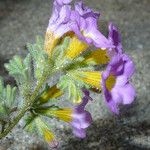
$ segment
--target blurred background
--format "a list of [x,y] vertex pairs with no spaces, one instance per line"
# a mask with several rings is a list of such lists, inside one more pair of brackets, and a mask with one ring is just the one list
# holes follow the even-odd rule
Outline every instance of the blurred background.
[[[61,141],[58,149],[63,150],[83,150],[81,149],[90,150],[150,150],[150,98],[149,94],[150,90],[150,0],[84,0],[85,4],[94,9],[101,12],[101,16],[99,22],[100,30],[107,36],[107,26],[109,21],[111,21],[118,26],[122,35],[124,49],[133,59],[136,65],[136,72],[132,80],[132,81],[136,88],[137,92],[137,97],[135,102],[129,106],[123,107],[120,116],[113,116],[107,109],[102,99],[99,95],[93,94],[95,100],[93,105],[88,106],[88,108],[92,113],[93,119],[93,123],[87,132],[87,138],[83,140],[78,139],[73,136],[70,129],[65,125],[59,124],[53,121],[53,124],[59,140]],[[23,56],[27,53],[26,48],[26,42],[33,43],[37,34],[44,37],[45,32],[51,12],[53,1],[51,0],[0,0],[0,76],[4,77],[6,83],[14,84],[13,79],[7,75],[7,73],[3,66],[13,55],[18,54]],[[0,141],[0,150],[48,150],[48,148],[41,139],[36,137],[36,135],[31,135],[22,130],[20,123],[7,138]]]

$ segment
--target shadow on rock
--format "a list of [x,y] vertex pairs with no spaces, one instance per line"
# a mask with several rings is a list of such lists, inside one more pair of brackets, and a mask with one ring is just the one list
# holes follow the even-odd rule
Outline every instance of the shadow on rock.
[[5,68],[4,65],[6,62],[7,64],[9,60],[4,58],[1,56],[0,57],[0,77],[1,75],[4,79],[5,84],[16,85],[14,78],[8,75],[8,73]]
[[135,138],[133,137],[142,136],[149,136],[150,127],[150,123],[149,123],[145,121],[138,124],[127,124],[123,122],[119,121],[114,118],[115,119],[111,119],[103,120],[101,119],[94,122],[90,128],[88,130],[87,138],[83,140],[80,140],[76,138],[70,137],[68,131],[66,131],[67,139],[66,144],[62,146],[61,150],[62,149],[69,150],[79,150],[83,149],[90,150],[115,150],[140,150],[148,150],[150,147],[148,149],[148,145],[144,144],[144,145],[137,144],[131,141]]

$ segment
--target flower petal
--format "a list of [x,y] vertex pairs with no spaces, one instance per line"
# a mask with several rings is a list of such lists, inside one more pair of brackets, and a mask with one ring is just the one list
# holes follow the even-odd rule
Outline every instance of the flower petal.
[[129,83],[127,84],[121,88],[120,87],[119,93],[122,97],[122,103],[125,104],[131,104],[133,101],[135,97],[136,93],[134,87],[130,84]]
[[73,0],[56,0],[56,2],[60,5],[68,4]]
[[115,27],[111,22],[109,25],[109,36],[108,37],[111,42],[115,47],[115,51],[118,53],[122,53],[123,51],[121,41],[121,36],[117,28],[118,27]]
[[132,76],[135,71],[135,66],[133,62],[129,57],[128,55],[124,54],[123,59],[125,63],[124,74],[129,78]]
[[76,137],[81,138],[85,138],[86,136],[86,131],[83,129],[73,128],[73,133]]

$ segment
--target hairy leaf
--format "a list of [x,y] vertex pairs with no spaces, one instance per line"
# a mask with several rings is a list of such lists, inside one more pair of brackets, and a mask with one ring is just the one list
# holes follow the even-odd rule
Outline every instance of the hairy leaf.
[[9,63],[5,64],[5,68],[8,70],[9,74],[13,76],[17,82],[17,84],[21,85],[25,83],[25,82],[29,82],[31,79],[29,78],[33,77],[31,75],[31,57],[29,53],[24,60],[19,56],[14,56],[12,60],[9,61]]
[[63,91],[67,91],[68,95],[68,99],[69,99],[74,102],[77,103],[81,102],[82,94],[81,89],[85,86],[82,82],[74,80],[74,78],[73,78],[67,74],[67,75],[61,77],[58,84],[57,83],[58,88],[59,88]]
[[68,37],[66,37],[61,44],[57,46],[54,50],[52,55],[52,59],[54,62],[55,66],[60,67],[67,64],[68,63],[68,59],[67,61],[64,56],[65,56],[65,51],[67,48],[69,44],[70,40],[70,38]]
[[5,87],[4,87],[2,82],[3,82],[1,78],[0,83],[0,120],[2,120],[6,122],[8,121],[10,117],[11,111],[15,106],[16,108],[15,104],[16,96],[16,87],[12,87],[9,85],[8,85]]
[[36,39],[36,43],[34,44],[29,44],[28,42],[27,47],[33,59],[34,69],[34,75],[37,80],[38,80],[42,77],[44,69],[44,68],[46,65],[47,63],[48,65],[48,56],[44,50],[43,51],[44,43],[44,42],[42,38],[41,37],[37,37]]
[[[50,129],[50,125],[49,125],[44,121],[46,120],[43,120],[40,116],[36,116],[32,115],[34,116],[28,116],[27,120],[26,118],[26,122],[25,129],[29,132],[33,132],[37,134],[42,137],[45,141],[49,143],[52,141],[48,141],[51,140],[55,137],[54,136]],[[49,138],[50,135],[50,140]]]

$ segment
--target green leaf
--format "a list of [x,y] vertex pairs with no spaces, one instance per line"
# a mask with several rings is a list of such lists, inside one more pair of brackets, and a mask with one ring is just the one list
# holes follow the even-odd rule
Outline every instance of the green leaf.
[[47,53],[43,50],[44,44],[44,42],[42,38],[41,37],[37,37],[36,39],[36,43],[34,44],[29,44],[28,42],[27,47],[33,59],[34,71],[34,75],[37,80],[38,80],[42,77],[44,69],[46,65],[47,63],[48,65],[48,57]]
[[3,91],[3,87],[4,85],[2,77],[0,77],[0,96]]
[[[46,120],[43,120],[40,116],[36,116],[32,115],[33,116],[28,116],[28,118],[26,118],[26,122],[25,129],[29,132],[35,133],[39,135],[41,137],[47,142],[50,143],[52,139],[53,141],[54,137],[54,136],[50,129],[50,125],[49,125],[44,121]],[[48,137],[50,136],[51,138]]]
[[3,86],[2,79],[0,81],[1,92],[0,93],[0,121],[1,119],[3,120],[5,118],[9,118],[9,114],[11,113],[12,108],[16,107],[15,106],[16,94],[16,87],[11,87],[10,85],[6,85],[6,87]]
[[66,92],[67,91],[68,95],[67,98],[76,103],[79,103],[82,97],[82,93],[81,90],[84,86],[84,84],[80,82],[75,80],[70,76],[67,75],[69,74],[65,75],[61,77],[58,84],[57,83],[58,89],[59,87],[62,91]]
[[31,116],[27,116],[25,119],[26,124],[25,124],[24,128],[29,132],[36,132],[36,125],[35,120],[37,116],[33,115],[29,115]]
[[32,79],[29,78],[33,77],[31,75],[31,57],[29,53],[24,60],[19,56],[14,56],[12,60],[9,61],[9,63],[5,64],[5,68],[8,70],[9,74],[13,76],[17,82],[18,85],[26,83],[24,82],[28,82]]
[[64,58],[65,53],[65,49],[66,50],[68,46],[70,41],[70,37],[66,37],[60,45],[59,45],[53,50],[52,59],[54,62],[55,66],[60,67],[67,64],[69,60],[66,60],[65,56]]

